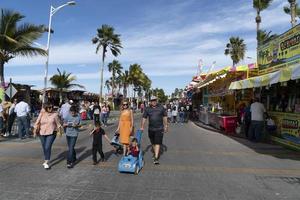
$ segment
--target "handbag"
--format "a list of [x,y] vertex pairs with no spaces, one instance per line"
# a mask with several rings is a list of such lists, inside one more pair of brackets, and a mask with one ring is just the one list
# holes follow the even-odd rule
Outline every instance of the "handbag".
[[60,137],[63,135],[64,131],[63,127],[61,126],[57,128],[56,134],[59,138]]
[[41,126],[39,122],[35,128],[34,127],[33,134],[38,135],[40,134],[40,126]]

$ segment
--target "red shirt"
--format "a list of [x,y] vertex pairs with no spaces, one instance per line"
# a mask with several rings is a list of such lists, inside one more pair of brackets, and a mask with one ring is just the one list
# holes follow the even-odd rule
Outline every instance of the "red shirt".
[[135,157],[138,157],[139,153],[137,146],[133,147],[134,146],[130,146],[130,154]]

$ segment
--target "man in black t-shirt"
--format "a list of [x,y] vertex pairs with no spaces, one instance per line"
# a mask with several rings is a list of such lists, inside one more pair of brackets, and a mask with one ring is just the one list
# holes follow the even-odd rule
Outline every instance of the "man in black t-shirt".
[[143,117],[141,125],[141,129],[143,132],[146,120],[149,119],[148,134],[154,153],[153,157],[154,159],[154,164],[159,164],[158,158],[159,159],[160,146],[162,145],[163,137],[164,132],[167,132],[168,130],[167,114],[165,108],[162,106],[157,104],[157,98],[155,97],[151,97],[150,104],[150,106],[146,108],[143,114]]

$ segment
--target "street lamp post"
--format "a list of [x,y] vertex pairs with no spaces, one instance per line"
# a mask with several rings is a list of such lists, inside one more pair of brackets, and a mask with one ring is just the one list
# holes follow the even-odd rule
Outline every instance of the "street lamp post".
[[57,11],[66,6],[73,5],[77,4],[74,2],[76,1],[70,1],[56,8],[51,5],[50,8],[49,19],[48,32],[47,47],[46,45],[47,58],[45,66],[45,70],[44,85],[43,101],[43,105],[46,101],[46,91],[47,85],[48,73],[49,55],[50,41],[51,37],[51,33],[52,17]]

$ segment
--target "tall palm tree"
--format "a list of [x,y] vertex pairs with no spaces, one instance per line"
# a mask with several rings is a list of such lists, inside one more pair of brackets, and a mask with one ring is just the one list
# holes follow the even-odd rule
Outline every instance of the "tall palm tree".
[[129,72],[130,71],[126,70],[125,71],[121,76],[123,90],[123,94],[124,98],[127,98],[127,90],[130,84],[130,81]]
[[33,46],[34,41],[41,37],[44,31],[44,26],[38,26],[31,24],[27,23],[19,24],[20,22],[25,16],[21,15],[20,13],[9,10],[1,9],[0,22],[0,80],[2,88],[4,85],[4,65],[17,56],[30,56],[43,55],[43,56],[47,55],[46,51],[42,49]]
[[260,14],[261,12],[262,11],[268,8],[271,4],[272,0],[253,0],[253,7],[256,11],[257,15],[255,19],[257,25],[256,29],[257,33],[257,45],[259,45],[258,36],[260,28],[261,18]]
[[114,99],[114,91],[116,87],[116,79],[118,75],[119,77],[122,73],[122,70],[123,68],[120,63],[116,60],[113,60],[112,62],[108,64],[108,68],[109,72],[113,73],[112,74],[111,79],[112,77],[112,95]]
[[299,17],[300,15],[300,8],[296,2],[296,0],[288,0],[288,1],[290,5],[289,7],[287,6],[286,6],[283,8],[285,13],[291,15],[291,24],[293,28],[296,24],[296,17]]
[[131,84],[133,88],[133,93],[135,98],[135,93],[134,88],[136,88],[140,86],[141,84],[142,79],[143,71],[140,65],[138,64],[132,64],[131,66],[130,64],[129,71],[129,76],[130,84]]
[[226,46],[225,53],[226,57],[229,54],[233,62],[233,66],[234,66],[242,60],[244,59],[246,48],[246,43],[245,45],[244,40],[238,37],[232,37],[229,39],[229,43]]
[[106,80],[105,82],[105,86],[107,89],[108,94],[109,93],[112,85],[111,80]]
[[57,68],[58,73],[52,76],[50,79],[51,84],[55,86],[59,91],[60,103],[61,104],[63,99],[62,98],[62,93],[64,90],[68,90],[75,87],[83,88],[85,87],[79,84],[75,84],[72,82],[76,81],[76,76],[73,76],[72,73],[68,73],[65,71],[62,72]]
[[145,96],[148,97],[149,97],[149,94],[151,87],[152,82],[146,74],[145,73],[142,79],[142,85],[141,85],[144,92],[145,92]]
[[108,25],[105,24],[101,26],[103,27],[97,29],[97,36],[92,39],[92,43],[97,45],[96,49],[96,53],[98,53],[99,49],[102,48],[102,63],[100,79],[100,93],[99,102],[102,102],[103,79],[103,73],[104,69],[106,52],[110,50],[114,57],[118,56],[121,52],[120,50],[122,47],[120,37],[120,35],[114,33],[114,28]]

